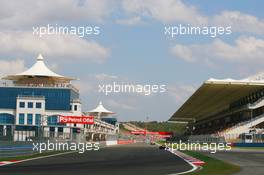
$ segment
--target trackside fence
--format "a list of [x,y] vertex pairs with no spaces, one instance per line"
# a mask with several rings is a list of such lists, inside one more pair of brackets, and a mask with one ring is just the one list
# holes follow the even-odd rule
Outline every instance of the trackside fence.
[[173,137],[170,141],[180,142],[179,141],[185,142],[198,143],[264,143],[264,134],[226,134],[222,136],[220,136],[212,134],[213,135],[198,135],[182,136]]

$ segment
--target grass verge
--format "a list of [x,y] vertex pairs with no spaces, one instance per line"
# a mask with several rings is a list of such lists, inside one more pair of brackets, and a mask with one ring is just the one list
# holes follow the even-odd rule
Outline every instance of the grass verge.
[[187,175],[231,175],[240,171],[241,169],[239,166],[228,163],[221,160],[215,159],[198,152],[190,151],[189,151],[184,152],[184,153],[196,158],[205,162],[206,162],[202,169],[198,171],[186,174]]

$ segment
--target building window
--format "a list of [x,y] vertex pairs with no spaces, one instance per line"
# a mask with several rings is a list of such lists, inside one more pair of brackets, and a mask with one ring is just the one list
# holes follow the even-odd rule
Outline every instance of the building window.
[[0,113],[0,123],[3,124],[14,124],[15,122],[15,117],[13,115],[6,113]]
[[28,102],[28,108],[33,108],[33,102]]
[[36,108],[41,108],[42,106],[43,105],[39,102],[36,103]]
[[25,122],[24,117],[25,119],[25,117],[24,113],[20,113],[19,116],[19,124],[24,124]]
[[58,132],[63,132],[63,127],[58,127]]
[[21,108],[25,108],[25,102],[19,102],[19,107]]
[[50,125],[57,125],[58,123],[58,118],[55,114],[54,116],[49,116],[47,120],[49,126]]
[[74,105],[74,111],[77,111],[78,107],[77,109],[77,105]]
[[51,132],[55,132],[55,127],[50,127],[49,130]]
[[28,124],[32,125],[33,121],[33,114],[27,114],[27,124]]
[[40,125],[41,123],[41,114],[35,114],[35,123],[36,125]]

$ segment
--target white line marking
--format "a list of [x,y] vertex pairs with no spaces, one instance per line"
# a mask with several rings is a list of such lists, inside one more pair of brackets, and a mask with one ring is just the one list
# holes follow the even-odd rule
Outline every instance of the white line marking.
[[[192,169],[187,171],[178,173],[168,174],[169,175],[178,175],[192,172],[198,169],[198,166],[197,166],[186,160],[181,157],[172,151],[170,150],[166,150],[173,154],[182,159],[190,165],[192,166]],[[160,144],[156,142],[155,141],[156,145],[161,146],[161,144]]]
[[198,169],[198,167],[190,162],[177,155],[177,154],[170,150],[167,150],[170,152],[178,157],[179,157],[185,161],[186,162],[193,167],[192,169],[187,171],[178,173],[170,174],[168,175],[178,175],[192,172]]
[[66,152],[60,153],[49,155],[43,156],[32,158],[21,160],[17,160],[19,161],[12,162],[5,164],[0,164],[0,166],[3,166],[13,164],[24,162],[32,160],[35,160],[45,158],[57,156],[67,154],[73,153],[78,151],[69,151],[71,152]]

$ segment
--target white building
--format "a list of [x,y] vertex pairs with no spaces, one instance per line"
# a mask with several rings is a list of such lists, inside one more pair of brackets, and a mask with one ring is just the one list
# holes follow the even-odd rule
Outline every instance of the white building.
[[71,84],[71,81],[76,79],[74,78],[68,77],[57,74],[50,70],[45,64],[42,56],[39,55],[35,64],[30,68],[24,72],[18,74],[5,76],[1,79],[5,80],[0,87],[0,137],[2,140],[11,138],[15,141],[34,139],[38,138],[61,139],[67,139],[71,140],[78,139],[85,139],[88,132],[95,132],[97,131],[91,128],[97,128],[97,125],[104,129],[106,127],[110,132],[101,132],[107,134],[114,134],[115,126],[109,124],[100,120],[96,120],[94,126],[90,126],[81,124],[63,124],[58,122],[58,115],[69,116],[82,116],[82,106],[80,98],[79,90]]

